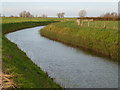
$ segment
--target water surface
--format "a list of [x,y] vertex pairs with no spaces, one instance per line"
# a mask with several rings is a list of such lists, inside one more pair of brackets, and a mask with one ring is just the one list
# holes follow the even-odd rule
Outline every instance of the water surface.
[[48,73],[50,77],[54,78],[55,81],[63,87],[70,88],[117,88],[118,86],[118,65],[115,63],[111,62],[108,60],[104,58],[96,56],[94,56],[76,48],[70,47],[66,45],[60,43],[43,37],[39,34],[39,30],[45,26],[40,26],[38,27],[37,27],[25,29],[7,34],[6,36],[9,40],[13,42],[22,50],[26,53],[29,58],[43,70]]

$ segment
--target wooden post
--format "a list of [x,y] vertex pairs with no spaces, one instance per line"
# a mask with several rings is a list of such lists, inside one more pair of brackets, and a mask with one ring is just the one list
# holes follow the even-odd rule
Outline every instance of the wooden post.
[[89,26],[89,20],[88,22],[88,28]]
[[77,19],[77,25],[80,25],[80,21],[81,20]]
[[83,24],[83,18],[81,18],[80,21],[81,27]]
[[104,21],[104,26],[102,27],[106,29],[106,23]]

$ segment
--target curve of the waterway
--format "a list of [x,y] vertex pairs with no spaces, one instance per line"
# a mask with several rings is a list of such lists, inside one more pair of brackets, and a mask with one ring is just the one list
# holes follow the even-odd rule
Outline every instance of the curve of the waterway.
[[18,47],[26,53],[29,58],[43,70],[48,73],[49,76],[55,79],[53,80],[62,86],[62,87],[69,88],[117,88],[118,86],[118,65],[115,63],[105,59],[106,58],[95,56],[94,56],[76,48],[70,47],[68,46],[52,40],[46,39],[48,38],[43,37],[39,34],[39,30],[45,26],[39,26],[37,27],[25,29],[7,34],[6,36],[10,41],[15,43]]

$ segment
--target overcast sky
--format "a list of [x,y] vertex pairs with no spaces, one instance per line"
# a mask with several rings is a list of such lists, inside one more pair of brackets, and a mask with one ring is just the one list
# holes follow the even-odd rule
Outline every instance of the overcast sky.
[[1,2],[119,2],[120,0],[1,0]]
[[[103,2],[106,1],[108,0],[103,0],[105,1],[99,0],[96,2],[94,2],[94,0],[87,2],[88,1],[84,2],[79,0],[80,1],[76,0],[68,0],[70,1],[66,0],[67,1],[65,2],[64,2],[65,0],[64,1],[62,0],[56,0],[58,2],[54,2],[56,1],[54,0],[49,0],[49,2],[46,0],[42,1],[44,2],[39,2],[42,0],[36,1],[38,0],[34,0],[27,2],[23,2],[26,0],[18,0],[22,2],[12,2],[16,0],[11,0],[11,2],[7,0],[3,0],[5,1],[2,1],[2,13],[6,15],[6,16],[15,15],[19,15],[20,12],[24,10],[29,11],[31,13],[35,15],[41,16],[43,14],[47,14],[49,16],[57,16],[55,15],[59,12],[65,12],[65,16],[78,16],[78,12],[83,9],[85,9],[87,12],[87,16],[99,16],[104,13],[109,12],[113,12],[113,11],[117,12],[118,10],[118,4],[117,0],[113,0],[110,2]],[[101,3],[100,1],[101,1],[102,1]]]

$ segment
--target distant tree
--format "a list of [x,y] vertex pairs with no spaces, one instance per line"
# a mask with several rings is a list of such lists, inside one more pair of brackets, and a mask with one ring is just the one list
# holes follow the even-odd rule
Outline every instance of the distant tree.
[[30,14],[30,12],[23,11],[18,15],[21,17],[32,17],[34,16]]
[[81,18],[80,21],[80,25],[82,26],[84,22],[83,18],[87,15],[87,14],[86,10],[81,10],[79,13],[79,17]]
[[57,13],[58,18],[64,18],[65,13],[63,12],[61,13]]
[[22,17],[22,13],[19,13],[19,17]]
[[87,14],[86,10],[81,10],[79,13],[79,17],[85,17]]
[[58,18],[62,17],[60,15],[60,13],[57,13]]
[[14,17],[12,14],[10,17]]
[[30,17],[31,16],[30,12],[26,12],[25,15],[25,17]]
[[19,15],[21,17],[27,17],[25,16],[26,12],[26,11],[22,11]]
[[61,14],[61,18],[64,18],[64,14],[66,13],[62,12]]

